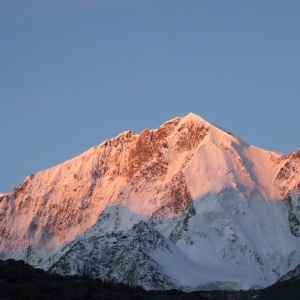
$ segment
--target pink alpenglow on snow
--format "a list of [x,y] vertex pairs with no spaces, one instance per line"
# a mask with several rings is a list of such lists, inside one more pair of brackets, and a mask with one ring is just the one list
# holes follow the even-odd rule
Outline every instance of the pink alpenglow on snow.
[[90,149],[84,153],[50,169],[27,176],[23,182],[10,193],[0,195],[0,259],[13,258],[22,259],[31,264],[61,274],[82,274],[125,283],[150,289],[161,289],[178,288],[186,290],[209,289],[245,289],[270,285],[300,262],[300,150],[293,152],[289,156],[264,150],[248,144],[230,133],[191,113],[186,116],[170,120],[157,129],[143,131],[139,134],[127,131]]

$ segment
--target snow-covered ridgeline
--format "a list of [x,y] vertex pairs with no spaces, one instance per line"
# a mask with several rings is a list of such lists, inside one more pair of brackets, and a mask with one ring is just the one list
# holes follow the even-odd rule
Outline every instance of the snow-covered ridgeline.
[[0,248],[2,258],[21,258],[30,263],[62,273],[87,273],[92,276],[152,288],[166,288],[177,287],[188,289],[224,287],[233,288],[245,288],[268,285],[299,263],[299,247],[300,217],[298,192],[300,188],[300,150],[288,156],[254,147],[193,114],[174,119],[155,130],[145,130],[139,134],[127,131],[56,167],[28,176],[23,183],[9,194],[0,196]]

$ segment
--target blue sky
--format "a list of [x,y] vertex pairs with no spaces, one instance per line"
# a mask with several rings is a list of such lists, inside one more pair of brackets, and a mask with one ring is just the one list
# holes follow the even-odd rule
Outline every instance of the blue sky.
[[172,118],[194,112],[208,121],[226,128],[249,143],[262,148],[288,154],[300,147],[300,1],[255,1],[147,0],[112,0],[108,1],[94,0],[0,0],[0,142],[0,192],[8,192],[20,183],[27,175],[53,166],[77,155],[109,138],[129,129],[139,132],[146,128],[153,129]]

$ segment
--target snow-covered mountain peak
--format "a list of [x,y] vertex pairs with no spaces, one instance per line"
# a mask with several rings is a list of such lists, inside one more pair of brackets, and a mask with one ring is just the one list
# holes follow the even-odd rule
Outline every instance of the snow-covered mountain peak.
[[299,263],[300,209],[300,150],[287,155],[266,151],[248,144],[220,127],[212,124],[191,112],[187,116],[175,118],[162,124],[158,129],[146,129],[138,134],[128,130],[55,167],[27,176],[23,182],[10,193],[0,195],[0,258],[21,258],[32,264],[66,274],[79,273],[151,288],[183,288],[187,290],[220,285],[235,288],[246,288],[252,285],[267,285]]
[[209,122],[204,119],[193,113],[190,113],[186,116],[181,118],[178,126],[183,127],[185,126],[189,131],[194,132],[195,130],[199,130],[199,128],[206,128],[206,137],[203,141],[199,141],[203,144],[207,143],[216,145],[224,145],[229,146],[233,144],[237,147],[245,148],[250,145],[248,144],[237,137],[227,130],[219,126]]
[[187,116],[185,116],[181,118],[185,120],[183,121],[189,122],[200,123],[204,123],[209,125],[210,123],[205,120],[196,114],[195,114],[191,112],[186,115]]

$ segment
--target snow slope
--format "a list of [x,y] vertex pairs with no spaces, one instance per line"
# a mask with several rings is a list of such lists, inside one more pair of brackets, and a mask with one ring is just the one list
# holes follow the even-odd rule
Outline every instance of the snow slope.
[[58,166],[29,176],[9,194],[0,196],[0,258],[20,258],[31,264],[63,274],[84,274],[118,282],[124,282],[150,289],[180,288],[185,290],[222,288],[235,289],[267,286],[299,264],[300,258],[300,149],[288,156],[251,146],[228,132],[191,113],[189,115],[168,121],[157,130],[145,130],[139,134],[129,131],[123,133]]

